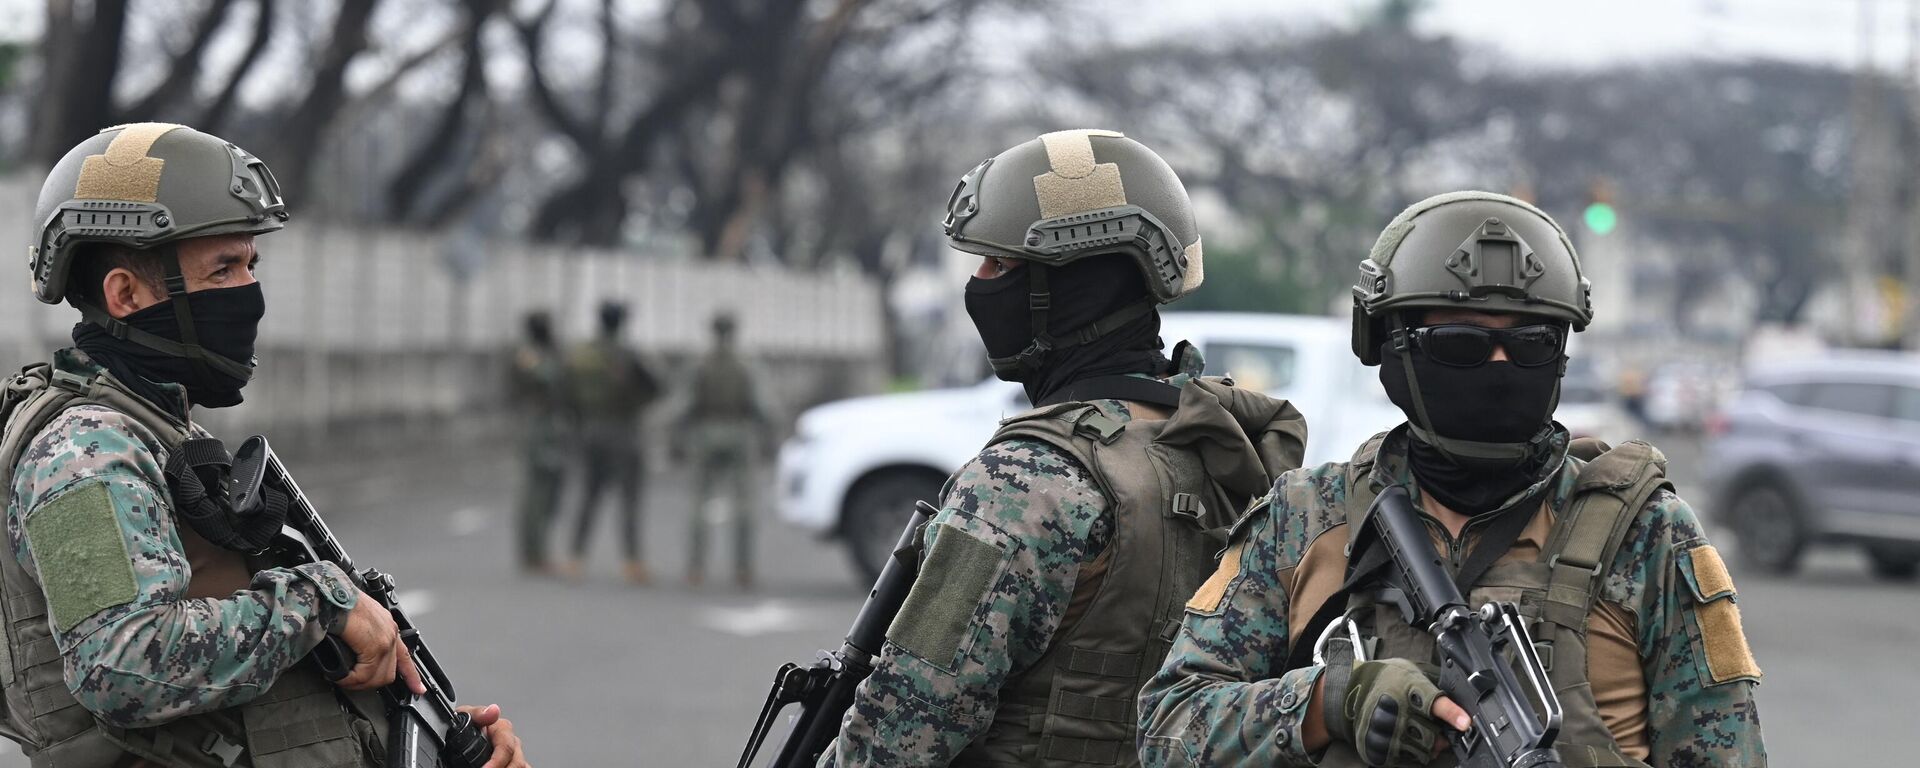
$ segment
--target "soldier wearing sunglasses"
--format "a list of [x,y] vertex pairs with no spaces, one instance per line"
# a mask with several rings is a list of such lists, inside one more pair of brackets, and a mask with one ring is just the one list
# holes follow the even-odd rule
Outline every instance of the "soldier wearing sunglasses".
[[1392,485],[1407,488],[1432,536],[1436,555],[1476,608],[1489,600],[1512,601],[1525,618],[1564,714],[1554,745],[1565,766],[1763,766],[1766,762],[1753,693],[1761,674],[1742,633],[1733,582],[1696,516],[1664,478],[1665,458],[1646,443],[1575,441],[1552,419],[1565,366],[1565,338],[1592,320],[1589,284],[1566,234],[1549,216],[1523,201],[1484,192],[1458,192],[1423,200],[1392,220],[1363,264],[1354,291],[1353,349],[1365,364],[1379,366],[1382,386],[1408,422],[1361,445],[1351,461],[1291,471],[1235,527],[1216,574],[1193,595],[1172,650],[1138,701],[1143,765],[1453,765],[1447,736],[1468,727],[1468,714],[1436,689],[1432,637],[1378,599],[1379,573],[1368,573],[1370,538],[1356,537],[1378,492]]

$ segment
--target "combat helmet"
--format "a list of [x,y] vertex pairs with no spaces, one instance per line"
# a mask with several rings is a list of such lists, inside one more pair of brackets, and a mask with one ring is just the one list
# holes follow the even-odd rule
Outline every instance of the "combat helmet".
[[1359,268],[1359,278],[1354,287],[1352,349],[1365,365],[1378,365],[1383,343],[1389,339],[1398,313],[1411,310],[1455,308],[1527,314],[1569,324],[1575,332],[1583,330],[1592,319],[1591,288],[1567,233],[1550,217],[1532,205],[1512,197],[1491,192],[1463,191],[1429,197],[1405,209],[1389,223]]
[[66,293],[69,274],[79,247],[92,243],[111,243],[138,249],[158,249],[164,256],[168,294],[187,334],[193,328],[184,282],[171,244],[188,238],[229,234],[261,234],[280,230],[290,217],[275,179],[263,161],[230,142],[185,126],[162,123],[136,123],[108,128],[74,146],[50,171],[35,205],[36,241],[29,248],[33,292],[42,303],[58,303],[64,298],[81,310],[84,318],[144,346],[246,379],[251,368],[203,349],[190,337],[180,344],[127,326],[101,309]]
[[[997,371],[1033,363],[1051,349],[1085,343],[1109,329],[1192,292],[1204,281],[1201,241],[1187,192],[1172,168],[1153,150],[1115,131],[1083,129],[1052,132],[1018,145],[980,163],[962,177],[951,196],[943,228],[953,248],[973,254],[1022,261],[1033,267],[1029,280],[1035,344],[1015,357],[989,360]],[[1071,334],[1050,336],[1045,320],[1050,299],[1046,270],[1091,257],[1131,259],[1143,274],[1151,300],[1132,305]]]

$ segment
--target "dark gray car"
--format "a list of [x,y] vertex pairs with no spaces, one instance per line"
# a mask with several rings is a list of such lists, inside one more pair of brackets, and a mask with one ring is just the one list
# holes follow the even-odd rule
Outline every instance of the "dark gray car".
[[1722,414],[1707,449],[1709,476],[1717,501],[1715,518],[1735,531],[1740,558],[1753,567],[1778,574],[1793,571],[1805,546],[1822,541],[1864,544],[1877,575],[1910,579],[1920,568],[1920,356],[1860,353],[1765,367],[1750,372],[1747,383]]

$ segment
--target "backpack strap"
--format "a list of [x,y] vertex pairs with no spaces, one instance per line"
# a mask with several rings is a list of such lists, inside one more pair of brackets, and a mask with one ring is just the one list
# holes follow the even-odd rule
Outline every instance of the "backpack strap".
[[1579,469],[1569,510],[1555,523],[1542,554],[1549,566],[1549,584],[1541,604],[1542,618],[1584,635],[1588,617],[1599,592],[1599,585],[1639,512],[1658,490],[1674,488],[1665,473],[1666,457],[1656,447],[1641,441],[1629,441],[1602,453]]

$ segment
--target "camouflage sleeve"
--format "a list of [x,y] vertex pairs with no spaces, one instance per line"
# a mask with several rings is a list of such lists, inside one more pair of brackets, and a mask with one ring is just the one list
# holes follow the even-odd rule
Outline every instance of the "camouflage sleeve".
[[1297,536],[1297,521],[1282,496],[1275,495],[1254,509],[1223,555],[1219,569],[1188,604],[1184,624],[1159,672],[1145,685],[1139,704],[1142,764],[1146,766],[1313,765],[1316,759],[1305,750],[1301,728],[1322,667],[1316,665],[1286,672],[1278,668],[1288,654],[1288,599],[1279,577],[1282,568],[1298,561],[1300,548],[1284,545]]
[[836,743],[822,756],[821,766],[946,765],[989,726],[996,712],[1001,686],[1042,656],[1068,608],[1081,567],[1100,555],[1111,536],[1112,519],[1096,486],[1078,464],[1042,443],[1015,440],[988,448],[956,475],[942,511],[927,528],[922,566],[912,591],[892,626],[873,674],[860,685]]
[[187,715],[242,704],[268,689],[285,668],[304,656],[328,632],[340,628],[359,593],[338,566],[327,564],[256,572],[249,588],[222,599],[186,599],[191,576],[155,457],[136,436],[127,418],[110,410],[82,406],[63,413],[28,448],[13,487],[15,503],[9,505],[8,533],[18,561],[45,592],[68,687],[83,706],[114,726],[152,726]]
[[1623,605],[1637,614],[1641,658],[1648,688],[1648,724],[1651,748],[1649,763],[1660,768],[1680,768],[1735,765],[1755,767],[1767,764],[1754,692],[1761,675],[1742,630],[1733,582],[1716,549],[1709,543],[1694,511],[1674,493],[1659,491],[1629,531],[1609,577],[1608,591],[1626,596]]

